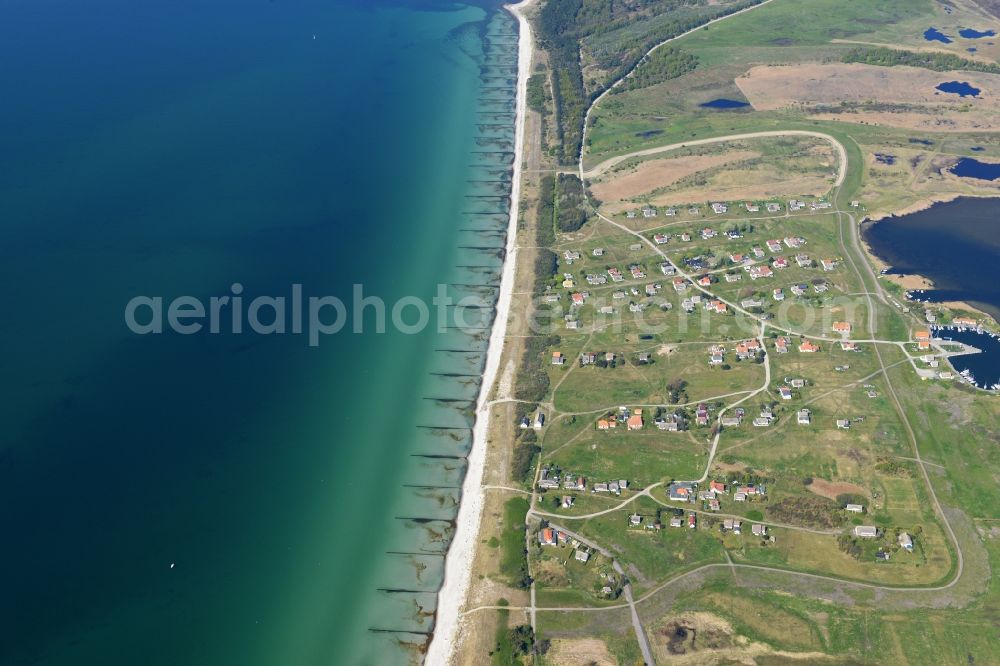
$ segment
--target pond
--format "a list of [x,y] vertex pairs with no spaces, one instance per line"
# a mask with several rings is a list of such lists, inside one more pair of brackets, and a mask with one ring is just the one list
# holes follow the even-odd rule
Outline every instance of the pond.
[[720,98],[700,104],[699,106],[703,108],[720,109],[730,109],[743,108],[751,106],[747,101],[736,100]]
[[982,162],[972,158],[961,158],[950,171],[955,175],[961,177],[993,181],[1000,179],[1000,164]]
[[927,41],[936,41],[947,44],[952,43],[952,39],[945,34],[935,28],[931,27],[922,34]]
[[960,36],[967,39],[978,39],[988,37],[993,37],[997,34],[994,30],[979,31],[969,28],[958,31]]
[[936,89],[942,92],[953,94],[957,94],[963,98],[968,96],[977,97],[982,90],[973,86],[967,82],[953,81],[940,83]]

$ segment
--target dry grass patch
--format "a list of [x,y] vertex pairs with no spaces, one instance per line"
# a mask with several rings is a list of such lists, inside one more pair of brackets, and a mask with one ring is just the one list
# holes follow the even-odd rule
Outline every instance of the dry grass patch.
[[598,639],[586,638],[588,639],[553,639],[549,650],[545,656],[545,663],[551,666],[578,666],[584,664],[592,664],[596,666],[615,666],[616,662],[610,653],[605,642]]
[[730,152],[718,155],[695,155],[647,160],[639,163],[630,170],[614,172],[605,176],[602,180],[591,185],[594,195],[601,201],[610,203],[634,198],[651,193],[655,190],[672,184],[685,177],[708,169],[743,160],[759,157],[759,153],[745,150]]
[[[1000,75],[972,72],[938,72],[912,67],[882,67],[859,64],[837,64],[755,66],[735,81],[737,85],[756,110],[773,110],[792,107],[818,111],[821,117],[847,121],[889,125],[907,128],[962,131],[1000,128]],[[964,97],[940,92],[935,89],[938,84],[952,80],[964,81],[981,90],[979,97]],[[849,105],[865,105],[842,113],[825,107],[840,107],[841,103]]]

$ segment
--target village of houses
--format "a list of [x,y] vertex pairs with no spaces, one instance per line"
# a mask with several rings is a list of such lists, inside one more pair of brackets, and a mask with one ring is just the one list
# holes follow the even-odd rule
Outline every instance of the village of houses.
[[[818,257],[808,251],[812,240],[799,224],[797,233],[768,238],[756,227],[733,223],[672,232],[651,230],[646,243],[631,242],[626,249],[607,243],[561,250],[562,280],[543,297],[547,303],[559,303],[568,296],[565,330],[572,336],[599,329],[598,317],[621,315],[626,305],[630,313],[680,310],[689,314],[700,308],[709,315],[731,315],[736,308],[764,323],[774,316],[767,310],[789,299],[808,300],[809,307],[823,309],[831,292],[844,293],[837,279],[843,260],[832,253]],[[654,514],[628,513],[627,529],[652,533],[665,529],[716,529],[721,534],[773,543],[781,536],[782,526],[747,517],[747,507],[766,499],[768,490],[764,484],[747,484],[720,476],[705,483],[673,479],[652,492],[668,504]],[[707,399],[682,405],[620,406],[593,419],[593,429],[600,433],[662,432],[665,438],[700,427],[708,434],[743,428],[767,429],[779,420],[774,404],[728,409],[718,400]],[[816,356],[831,344],[841,352],[864,354],[867,345],[853,341],[855,322],[837,319],[809,336],[748,337],[706,344],[703,348],[705,370],[729,369],[731,363],[760,364],[767,354]],[[626,479],[589,479],[585,470],[564,470],[544,462],[536,475],[536,489],[557,512],[571,512],[579,496],[620,497],[642,492]],[[564,370],[615,368],[624,363],[639,367],[658,362],[654,353],[585,349],[577,353],[557,348],[551,351],[551,366]],[[914,536],[904,530],[887,534],[883,528],[854,519],[844,535],[853,539],[879,541],[873,558],[885,562],[896,551],[913,552]],[[940,357],[929,330],[913,331],[911,362],[924,378],[949,379],[950,373],[938,370]],[[541,548],[571,547],[576,562],[587,563],[595,549],[544,520],[536,539]],[[802,376],[784,376],[769,387],[782,403],[792,403],[810,381]],[[787,414],[801,434],[816,426],[812,411],[803,405]],[[863,414],[844,412],[822,425],[846,432],[866,418]],[[815,213],[831,207],[824,200],[808,204],[794,200],[788,202],[789,213],[806,209]],[[540,411],[522,420],[520,428],[544,429],[546,415]],[[747,213],[782,211],[781,203],[743,204]],[[649,208],[626,212],[626,219],[655,219],[660,211]],[[839,508],[846,515],[865,516],[866,506],[848,501]],[[874,385],[866,383],[861,387],[868,400],[880,396]],[[730,209],[726,203],[709,204],[714,215],[725,215]],[[833,372],[848,372],[849,362],[831,367]],[[664,217],[676,217],[677,209],[666,209]],[[701,525],[705,516],[714,517],[709,527]],[[787,271],[796,275],[791,281],[780,278]],[[816,243],[818,248],[834,249],[830,243]],[[651,278],[647,267],[651,262],[657,271]],[[585,326],[589,307],[591,327]],[[698,253],[685,251],[696,244]]]

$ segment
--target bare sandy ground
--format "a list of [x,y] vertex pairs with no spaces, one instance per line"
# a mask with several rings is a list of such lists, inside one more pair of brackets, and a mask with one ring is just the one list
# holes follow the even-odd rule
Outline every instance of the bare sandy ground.
[[826,498],[836,500],[839,494],[855,494],[865,496],[869,494],[867,490],[855,484],[843,482],[832,482],[817,478],[813,478],[813,481],[806,487],[809,491]]

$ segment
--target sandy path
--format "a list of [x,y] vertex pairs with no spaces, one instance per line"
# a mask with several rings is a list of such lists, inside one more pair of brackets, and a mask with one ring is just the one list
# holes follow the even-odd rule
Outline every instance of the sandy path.
[[519,4],[508,7],[519,23],[517,92],[516,97],[515,153],[513,168],[510,212],[506,246],[506,258],[502,273],[495,320],[490,339],[480,392],[478,397],[472,447],[467,462],[468,468],[464,481],[454,537],[445,560],[444,582],[439,592],[434,634],[424,662],[433,665],[452,663],[459,637],[459,610],[466,603],[471,580],[472,567],[483,510],[483,479],[490,419],[489,396],[498,377],[503,344],[506,334],[513,293],[517,254],[516,240],[520,198],[522,164],[524,149],[527,80],[533,55],[533,42],[530,25],[523,13],[535,0],[523,0]]

